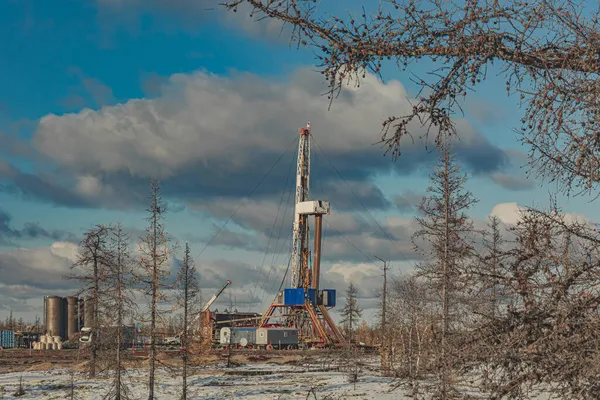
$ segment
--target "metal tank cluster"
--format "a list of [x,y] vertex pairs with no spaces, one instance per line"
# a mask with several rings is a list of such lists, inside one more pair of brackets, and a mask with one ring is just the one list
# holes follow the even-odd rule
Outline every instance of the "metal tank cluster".
[[63,340],[72,340],[83,327],[90,324],[93,316],[93,305],[91,299],[82,299],[75,296],[62,297],[58,296],[46,296],[44,299],[44,319],[47,336],[59,337]]

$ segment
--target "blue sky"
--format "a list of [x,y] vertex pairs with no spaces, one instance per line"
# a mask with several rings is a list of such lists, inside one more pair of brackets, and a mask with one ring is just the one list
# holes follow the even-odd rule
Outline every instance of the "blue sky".
[[[73,260],[76,244],[85,229],[94,224],[121,220],[135,238],[144,228],[144,198],[150,176],[159,175],[172,211],[168,214],[167,228],[181,242],[189,240],[196,254],[222,225],[309,119],[313,122],[315,138],[328,158],[315,148],[314,195],[332,201],[331,229],[325,243],[324,281],[342,291],[350,281],[359,282],[363,308],[374,308],[379,273],[370,255],[376,253],[388,258],[399,272],[413,264],[409,237],[414,228],[414,202],[424,193],[434,157],[414,146],[397,164],[382,156],[379,149],[370,145],[378,139],[381,118],[403,106],[416,89],[406,74],[386,67],[386,84],[369,76],[366,87],[352,89],[328,110],[319,74],[312,72],[313,54],[305,49],[296,50],[277,34],[277,27],[253,23],[244,17],[199,9],[211,1],[166,3],[160,0],[144,2],[117,0],[35,2],[0,0],[0,134],[4,145],[0,150],[0,278],[0,319],[11,308],[27,318],[41,312],[41,295],[68,294],[73,287],[57,278]],[[500,78],[491,77],[465,104],[466,116],[458,121],[462,142],[458,146],[458,157],[470,177],[469,188],[479,200],[471,215],[481,221],[499,204],[543,205],[554,188],[534,179],[525,180],[525,153],[512,130],[521,118],[516,99],[507,97]],[[281,279],[289,249],[281,238],[282,253],[272,256],[271,226],[276,225],[287,236],[292,223],[289,211],[282,222],[283,209],[273,224],[284,189],[292,150],[197,261],[206,298],[228,278],[234,281],[230,292],[243,308],[262,309]],[[598,218],[588,198],[558,197],[567,211]],[[331,159],[346,181],[341,181],[326,158]],[[249,306],[250,296],[260,287],[258,300]],[[379,229],[384,226],[395,238],[391,242]],[[427,65],[414,65],[413,72],[421,72]],[[352,3],[332,3],[335,10]],[[515,211],[506,205],[497,213]],[[368,257],[355,250],[361,247]]]

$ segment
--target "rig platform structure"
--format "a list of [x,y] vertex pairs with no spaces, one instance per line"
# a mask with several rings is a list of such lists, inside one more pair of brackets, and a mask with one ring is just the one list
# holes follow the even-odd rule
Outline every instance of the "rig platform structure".
[[[336,292],[332,289],[319,289],[322,240],[322,228],[323,216],[330,214],[330,202],[320,200],[310,200],[309,192],[310,184],[311,131],[309,121],[305,128],[300,129],[299,134],[298,154],[296,176],[296,187],[291,266],[291,286],[279,292],[259,323],[259,327],[280,326],[294,327],[298,329],[299,340],[305,344],[322,347],[347,345],[347,343],[328,311],[336,302]],[[310,251],[309,216],[314,217],[313,252]]]

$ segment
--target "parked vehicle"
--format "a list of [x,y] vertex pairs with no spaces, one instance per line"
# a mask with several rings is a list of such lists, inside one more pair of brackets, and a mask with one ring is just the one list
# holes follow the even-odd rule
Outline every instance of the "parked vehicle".
[[[107,345],[109,346],[116,341],[117,334],[118,330],[118,326],[108,326],[106,327],[102,327],[98,332],[89,327],[85,327],[81,329],[81,336],[79,339],[80,344],[88,345],[93,341],[98,341],[99,346]],[[121,349],[130,348],[133,342],[135,326],[123,325],[121,328]]]
[[164,344],[168,346],[181,346],[181,339],[179,335],[175,335],[177,336],[169,337],[165,338],[164,340]]

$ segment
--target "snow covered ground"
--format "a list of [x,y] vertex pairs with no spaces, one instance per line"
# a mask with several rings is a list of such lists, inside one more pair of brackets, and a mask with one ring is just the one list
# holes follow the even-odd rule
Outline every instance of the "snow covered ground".
[[[364,371],[356,384],[350,383],[347,373],[337,372],[309,371],[304,367],[259,363],[227,368],[220,366],[209,366],[199,369],[194,369],[188,379],[190,399],[306,399],[310,389],[314,388],[317,399],[403,399],[401,388],[390,392],[392,379],[380,377],[375,373]],[[12,395],[16,391],[20,376],[22,376],[26,394],[18,399],[30,398],[49,399],[70,399],[70,370],[62,368],[45,371],[28,371],[20,373],[7,373],[0,375],[0,387],[4,387],[4,399],[14,399]],[[111,382],[106,375],[91,380],[81,373],[74,373],[75,399],[102,399],[110,388]],[[156,399],[178,399],[181,391],[181,380],[176,371],[170,372],[163,368],[157,372]],[[131,399],[147,399],[147,370],[129,370],[125,374],[125,383],[131,389]],[[259,375],[246,375],[251,372]],[[311,394],[310,399],[316,398]]]
[[[349,362],[324,356],[310,359],[290,361],[292,357],[256,362],[243,362],[228,368],[222,359],[199,367],[191,367],[188,375],[189,399],[246,399],[250,400],[291,399],[331,400],[346,399],[409,399],[407,386],[396,387],[399,382],[379,375],[377,357],[362,358],[357,383],[350,382],[349,373],[333,367],[349,367]],[[56,367],[45,370],[0,373],[0,399],[71,399],[71,368]],[[73,372],[74,399],[87,400],[103,400],[112,387],[112,377],[106,374],[100,374],[92,380],[81,372]],[[155,393],[155,399],[179,399],[181,392],[180,368],[168,368],[162,367],[157,369]],[[125,383],[130,391],[129,399],[146,399],[148,395],[147,387],[148,373],[147,368],[130,368],[123,375]],[[460,390],[468,395],[485,398],[476,388],[478,383],[466,378]],[[528,394],[527,398],[540,400],[554,398],[537,392]],[[22,377],[25,395],[20,397],[13,396]],[[428,397],[421,387],[421,396]]]

